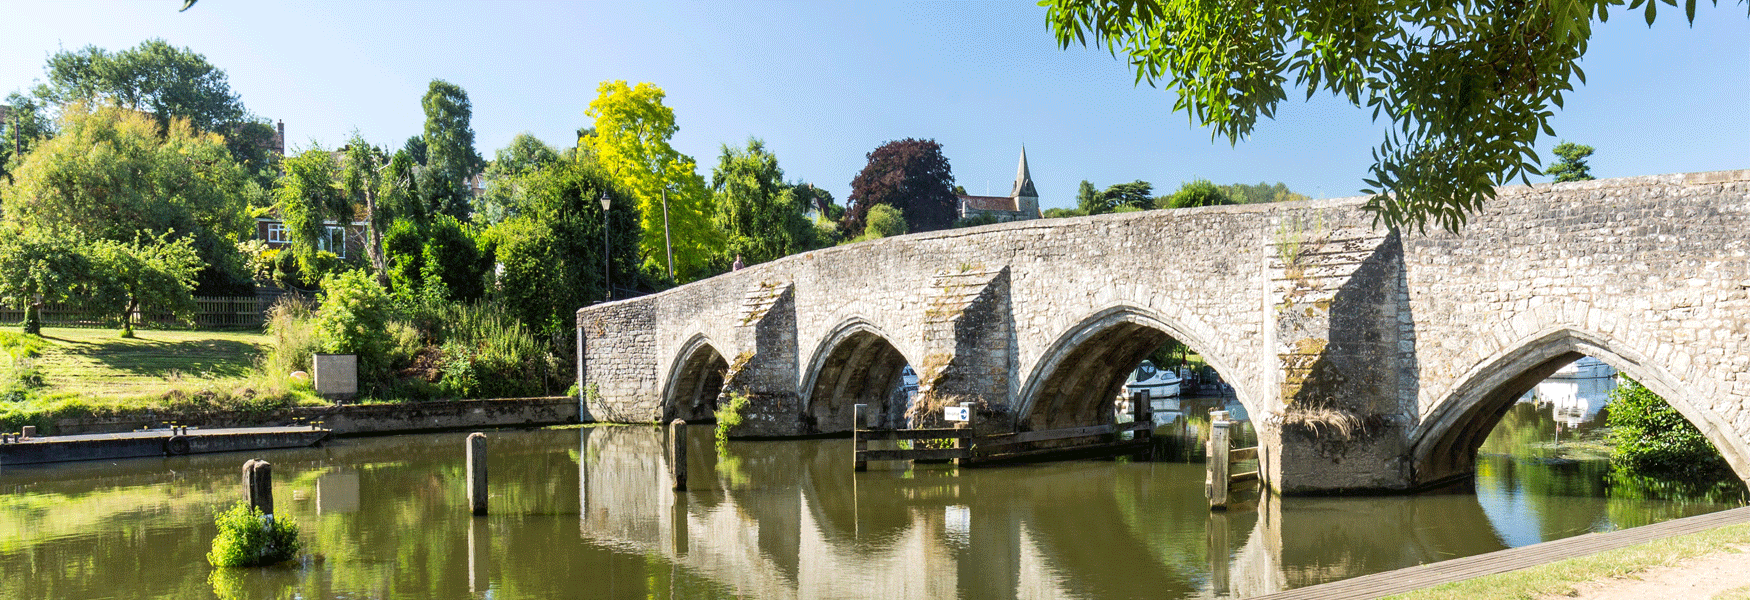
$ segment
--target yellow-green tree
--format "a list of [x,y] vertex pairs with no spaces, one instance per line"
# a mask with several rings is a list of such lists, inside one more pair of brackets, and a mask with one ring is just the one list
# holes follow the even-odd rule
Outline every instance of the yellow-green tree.
[[709,260],[722,244],[722,236],[712,222],[713,206],[703,178],[697,173],[695,160],[671,148],[669,140],[677,130],[673,110],[663,105],[664,91],[650,82],[631,86],[621,79],[598,85],[598,98],[590,103],[586,115],[595,119],[594,133],[582,140],[608,175],[634,195],[640,217],[640,252],[645,273],[666,273],[663,191],[667,191],[668,237],[672,239],[675,274],[680,283],[709,275]]

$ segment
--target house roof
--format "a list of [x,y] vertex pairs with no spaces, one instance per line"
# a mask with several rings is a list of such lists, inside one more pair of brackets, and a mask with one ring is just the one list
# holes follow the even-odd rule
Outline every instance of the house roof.
[[1018,210],[1015,198],[1010,197],[958,195],[959,199],[964,207],[968,209],[992,211],[1005,211],[1014,212]]

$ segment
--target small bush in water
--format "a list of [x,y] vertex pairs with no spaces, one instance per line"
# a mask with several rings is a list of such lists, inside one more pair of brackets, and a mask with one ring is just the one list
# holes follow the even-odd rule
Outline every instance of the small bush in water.
[[290,519],[268,519],[260,510],[239,501],[228,510],[218,513],[215,518],[219,530],[207,557],[210,563],[219,567],[241,567],[271,565],[289,560],[295,557],[301,548],[298,538],[298,527]]

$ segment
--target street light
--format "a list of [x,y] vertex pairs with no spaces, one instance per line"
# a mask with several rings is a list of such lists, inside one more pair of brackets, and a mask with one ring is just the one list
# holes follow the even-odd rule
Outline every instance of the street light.
[[600,199],[603,216],[604,238],[604,273],[605,301],[611,301],[611,258],[609,251],[608,219],[610,204],[610,197],[605,190]]

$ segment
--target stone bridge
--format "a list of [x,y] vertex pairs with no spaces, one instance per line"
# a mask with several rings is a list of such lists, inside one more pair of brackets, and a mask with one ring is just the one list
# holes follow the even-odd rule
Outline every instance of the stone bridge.
[[977,425],[984,432],[1047,429],[1105,423],[1130,369],[1164,341],[1176,337],[1218,370],[1259,425],[1263,477],[1280,492],[1402,490],[1437,484],[1472,473],[1475,450],[1520,394],[1581,354],[1600,358],[1660,394],[1706,434],[1741,477],[1750,477],[1750,170],[1503,187],[1462,232],[1398,233],[1376,228],[1361,198],[1158,211],[1021,222],[904,236],[804,253],[648,296],[578,310],[580,400],[584,420],[640,423],[669,418],[708,419],[721,393],[740,392],[749,398],[737,436],[784,437],[846,432],[854,403],[876,406],[877,419],[898,426],[889,398],[901,367],[911,365],[920,376],[920,403],[978,402]]

